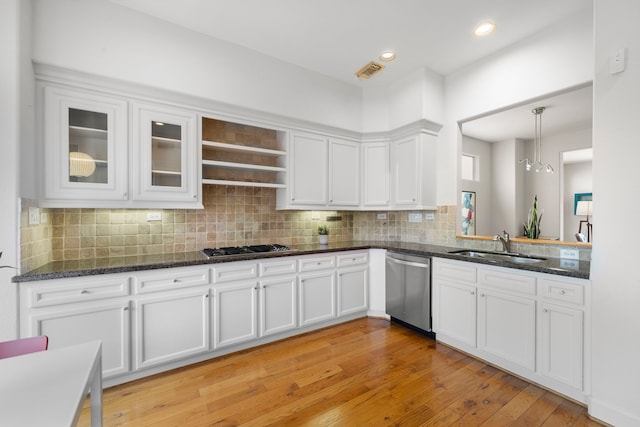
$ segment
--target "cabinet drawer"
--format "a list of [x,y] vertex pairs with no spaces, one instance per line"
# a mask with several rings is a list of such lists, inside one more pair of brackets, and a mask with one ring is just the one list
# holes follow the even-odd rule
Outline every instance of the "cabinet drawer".
[[444,277],[466,282],[475,283],[477,275],[477,270],[475,266],[452,261],[444,261],[440,259],[434,259],[433,266],[433,275],[439,277]]
[[299,260],[299,271],[302,272],[313,271],[317,270],[330,268],[334,268],[336,264],[335,256],[315,256],[313,257],[306,257]]
[[93,277],[90,281],[85,278],[79,279],[75,278],[46,281],[40,282],[36,284],[21,284],[21,296],[28,307],[42,307],[60,304],[73,303],[125,296],[129,294],[129,276],[119,276],[112,278],[97,278]]
[[254,278],[258,277],[258,268],[257,263],[231,263],[227,264],[222,264],[213,268],[213,283],[221,283]]
[[196,269],[183,269],[177,270],[173,269],[157,271],[151,274],[142,274],[136,277],[135,284],[135,293],[140,294],[159,291],[178,289],[188,287],[206,285],[210,283],[210,274],[208,268],[200,268]]
[[478,283],[498,289],[520,293],[530,295],[536,295],[536,278],[530,276],[499,270],[479,269],[478,274]]
[[580,305],[584,305],[584,286],[580,284],[563,281],[548,279],[542,279],[541,287],[542,285],[541,294],[544,298],[576,304]]
[[351,252],[343,254],[337,256],[337,266],[340,267],[353,265],[368,264],[368,252],[363,251],[361,252]]
[[296,259],[286,259],[282,260],[274,261],[259,262],[259,273],[261,277],[273,276],[280,275],[295,274],[297,271],[297,263]]

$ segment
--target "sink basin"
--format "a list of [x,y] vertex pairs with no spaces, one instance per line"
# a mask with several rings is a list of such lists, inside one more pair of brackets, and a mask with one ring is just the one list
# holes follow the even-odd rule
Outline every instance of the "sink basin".
[[511,262],[521,264],[532,264],[541,262],[546,260],[546,258],[536,257],[515,253],[494,252],[490,252],[471,250],[459,250],[448,252],[450,253],[464,256],[494,260],[499,261]]

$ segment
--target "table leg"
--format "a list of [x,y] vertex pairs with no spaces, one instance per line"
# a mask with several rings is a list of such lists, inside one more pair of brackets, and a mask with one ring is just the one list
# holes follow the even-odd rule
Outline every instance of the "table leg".
[[103,417],[102,408],[102,403],[103,399],[102,392],[102,362],[101,351],[99,351],[92,375],[90,390],[91,423],[91,427],[102,427],[102,421]]

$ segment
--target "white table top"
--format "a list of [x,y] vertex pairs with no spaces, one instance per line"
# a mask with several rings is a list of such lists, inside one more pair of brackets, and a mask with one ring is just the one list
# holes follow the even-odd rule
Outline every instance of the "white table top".
[[0,426],[71,426],[75,424],[88,392],[92,375],[101,357],[101,341],[93,341],[77,345],[34,353],[0,360]]

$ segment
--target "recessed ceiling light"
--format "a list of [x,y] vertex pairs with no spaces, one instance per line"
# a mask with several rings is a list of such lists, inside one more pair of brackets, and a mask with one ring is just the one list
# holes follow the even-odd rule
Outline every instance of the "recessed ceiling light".
[[486,21],[481,23],[477,26],[476,27],[473,32],[476,37],[482,37],[490,34],[494,31],[496,27],[495,23],[494,23],[490,21]]
[[393,61],[396,57],[396,53],[392,51],[388,50],[389,51],[385,51],[380,54],[379,59],[384,62],[388,62]]

